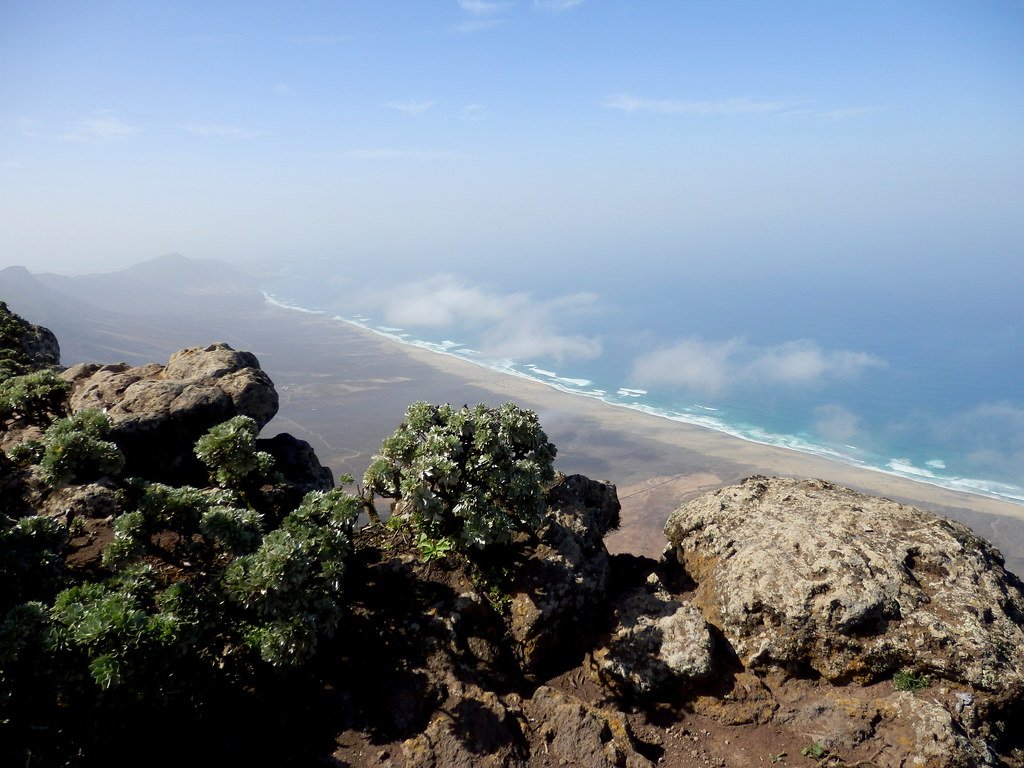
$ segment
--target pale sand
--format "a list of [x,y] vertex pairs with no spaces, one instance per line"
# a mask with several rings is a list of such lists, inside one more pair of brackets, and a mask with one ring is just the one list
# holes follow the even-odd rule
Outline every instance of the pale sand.
[[[663,544],[650,538],[651,527],[660,527],[671,510],[686,500],[754,474],[773,476],[814,477],[958,518],[977,528],[986,515],[1006,518],[1024,527],[1024,506],[948,489],[850,465],[785,448],[759,444],[719,432],[568,393],[529,380],[497,374],[458,359],[407,346],[408,355],[537,411],[561,457],[573,453],[604,453],[600,449],[609,439],[595,432],[617,433],[645,445],[641,455],[630,455],[627,448],[610,456],[600,456],[611,463],[609,479],[616,483],[623,508],[623,528],[609,539],[609,548],[657,555]],[[572,441],[556,440],[563,421],[574,422]],[[649,458],[652,449],[659,454],[656,460]],[[1023,552],[1008,553],[1018,560]],[[981,534],[991,538],[991,532],[982,530]]]
[[250,315],[217,318],[207,326],[235,347],[255,352],[281,394],[281,410],[267,432],[288,431],[311,443],[320,457],[339,476],[344,472],[359,478],[382,440],[399,423],[407,405],[415,401],[463,403],[514,401],[537,412],[548,436],[558,447],[557,470],[615,482],[623,505],[622,528],[608,538],[610,549],[657,556],[664,547],[662,528],[671,510],[692,497],[756,474],[817,478],[930,510],[968,524],[1002,551],[1011,570],[1024,574],[1024,506],[950,490],[785,449],[753,443],[732,436],[567,393],[542,384],[492,371],[459,359],[398,343],[349,324],[268,304]]

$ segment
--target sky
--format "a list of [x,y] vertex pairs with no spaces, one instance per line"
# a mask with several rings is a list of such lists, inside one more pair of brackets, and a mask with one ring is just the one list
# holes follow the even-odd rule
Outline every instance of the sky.
[[303,299],[338,312],[470,342],[492,356],[550,365],[573,376],[650,389],[663,402],[712,402],[759,426],[810,430],[821,439],[879,447],[888,456],[963,460],[948,470],[1024,484],[1024,407],[1019,390],[1024,356],[1024,0],[336,0],[332,2],[0,0],[0,265],[67,274],[119,269],[170,253],[245,265],[282,281],[294,272]]
[[493,274],[496,269],[569,276],[583,267],[609,277],[638,253],[646,266],[683,263],[694,274],[719,278],[761,269],[918,275],[922,261],[954,283],[983,269],[1021,274],[1024,212],[1024,4],[1018,0],[753,1],[455,0],[296,2],[120,2],[0,0],[0,265],[67,273],[119,268],[167,253],[253,263],[287,259],[323,260],[393,272]]

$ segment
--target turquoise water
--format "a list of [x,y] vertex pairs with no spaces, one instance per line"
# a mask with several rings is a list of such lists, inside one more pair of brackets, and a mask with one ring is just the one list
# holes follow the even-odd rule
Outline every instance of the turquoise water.
[[[619,273],[611,294],[600,279],[574,287],[588,292],[588,307],[575,312],[560,292],[524,294],[490,289],[476,314],[440,321],[428,305],[423,324],[392,322],[399,310],[337,294],[331,280],[307,278],[300,269],[266,285],[267,299],[292,308],[321,312],[402,343],[469,361],[499,372],[536,381],[568,393],[757,441],[962,491],[1024,504],[1024,409],[1019,382],[1024,381],[1024,318],[1012,281],[959,282],[878,280],[857,286],[823,282],[811,275],[803,282],[765,278],[717,289],[714,280],[666,279],[653,286],[642,275]],[[558,355],[541,338],[537,354],[494,354],[495,322],[506,323],[506,317],[487,303],[504,308],[525,327],[535,322],[527,313],[544,314],[547,335],[584,348],[581,339],[597,340],[585,355]],[[693,362],[689,355],[725,355],[720,387],[700,387],[675,374]],[[447,290],[448,283],[435,283],[436,291]],[[458,285],[476,286],[471,277]]]

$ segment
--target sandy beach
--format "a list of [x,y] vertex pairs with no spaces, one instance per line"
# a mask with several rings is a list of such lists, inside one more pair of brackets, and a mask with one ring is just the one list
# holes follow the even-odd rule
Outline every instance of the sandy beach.
[[309,442],[338,479],[347,473],[359,480],[381,442],[399,423],[408,405],[418,400],[462,404],[515,402],[536,411],[547,434],[559,449],[555,467],[566,474],[579,473],[616,484],[623,509],[621,529],[608,538],[609,548],[657,557],[664,547],[663,526],[670,512],[687,499],[756,474],[817,478],[933,511],[964,523],[999,547],[1012,571],[1024,574],[1024,506],[976,495],[957,492],[783,448],[753,443],[730,435],[560,391],[545,384],[497,372],[457,358],[406,345],[328,316],[291,309],[245,294],[236,301],[198,302],[187,298],[187,313],[176,304],[158,312],[139,313],[119,324],[106,315],[85,323],[44,303],[28,314],[53,328],[61,339],[65,362],[160,362],[177,349],[219,341],[255,353],[280,394],[280,411],[263,433],[289,432]]
[[536,411],[547,434],[558,449],[556,469],[614,482],[623,505],[622,526],[608,541],[611,550],[657,556],[665,545],[661,530],[669,513],[681,502],[754,474],[817,478],[933,511],[965,523],[1000,549],[1012,571],[1024,574],[1024,506],[955,491],[786,449],[749,442],[726,434],[559,391],[543,384],[496,372],[459,359],[395,342],[366,330],[319,315],[267,304],[256,316],[216,322],[229,344],[255,352],[280,391],[281,410],[266,432],[287,431],[309,441],[336,476],[351,474],[358,480],[380,442],[401,419],[407,405],[417,400],[461,404],[515,402]]

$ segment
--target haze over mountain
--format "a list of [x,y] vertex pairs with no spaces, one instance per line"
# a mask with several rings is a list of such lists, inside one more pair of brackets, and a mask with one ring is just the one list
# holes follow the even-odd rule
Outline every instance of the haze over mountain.
[[48,273],[33,274],[20,265],[0,270],[0,295],[14,311],[52,329],[59,336],[64,364],[89,361],[142,363],[161,358],[184,346],[209,343],[217,333],[216,319],[263,302],[255,278],[224,263],[212,260],[194,260],[172,253],[121,270],[70,277]]

